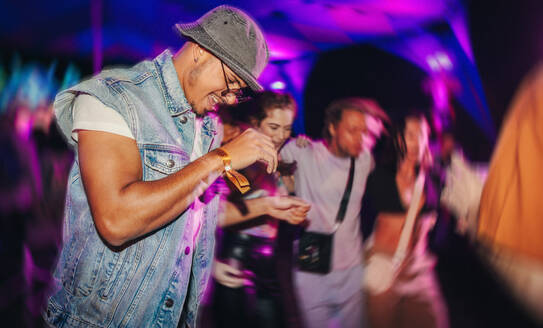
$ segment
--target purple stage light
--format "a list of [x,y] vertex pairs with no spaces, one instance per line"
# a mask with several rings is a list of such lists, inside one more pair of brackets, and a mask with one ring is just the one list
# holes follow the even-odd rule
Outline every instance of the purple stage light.
[[448,55],[442,52],[437,52],[435,55],[436,59],[442,68],[448,71],[452,69],[453,66],[451,61]]
[[270,88],[274,90],[284,90],[286,88],[286,84],[282,81],[275,81],[270,84]]
[[453,68],[453,64],[450,58],[446,53],[439,51],[436,52],[427,56],[426,57],[426,61],[431,70],[431,71],[435,72],[446,71],[451,71]]
[[433,55],[430,55],[426,57],[426,61],[428,65],[432,71],[438,71],[440,70],[440,66],[438,61],[437,60]]

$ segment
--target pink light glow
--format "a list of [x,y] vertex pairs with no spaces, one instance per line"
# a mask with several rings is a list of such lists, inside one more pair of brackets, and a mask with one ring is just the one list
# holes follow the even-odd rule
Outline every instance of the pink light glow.
[[313,42],[329,43],[342,44],[349,44],[353,42],[352,40],[345,32],[338,28],[323,28],[325,27],[307,25],[303,24],[293,23],[292,25],[296,27],[298,31],[302,34],[309,40]]
[[389,0],[385,1],[379,0],[369,0],[371,1],[366,1],[361,5],[356,6],[361,10],[385,12],[389,15],[420,17],[440,16],[447,9],[445,1],[433,0]]
[[291,38],[286,37],[274,34],[267,34],[266,38],[270,51],[270,60],[286,60],[294,58],[299,57],[305,53],[314,52],[318,50],[315,46],[308,42]]
[[20,106],[17,111],[14,124],[15,124],[15,128],[17,135],[25,140],[29,139],[31,131],[33,124],[33,118],[30,110],[26,107]]
[[383,12],[370,12],[372,13],[356,11],[349,7],[345,6],[343,7],[335,7],[330,10],[330,14],[340,28],[349,33],[380,34],[390,34],[395,32],[395,31],[388,17]]
[[432,96],[435,104],[436,109],[443,110],[448,108],[449,98],[449,93],[445,81],[439,78],[437,79],[433,79],[431,83]]
[[273,254],[273,250],[271,246],[267,245],[265,246],[263,246],[257,251],[261,254],[267,257],[272,255]]

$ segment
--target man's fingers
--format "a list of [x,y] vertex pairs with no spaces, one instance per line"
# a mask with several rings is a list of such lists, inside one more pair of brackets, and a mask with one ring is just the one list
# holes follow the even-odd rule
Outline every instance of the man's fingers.
[[275,150],[274,144],[273,143],[270,137],[263,135],[262,134],[260,139],[262,146],[266,148]]
[[266,162],[267,166],[267,171],[269,174],[275,172],[275,171],[277,167],[277,153],[272,148],[272,150],[264,148],[261,148],[260,154],[260,158],[259,160]]
[[273,157],[274,164],[272,172],[275,172],[277,170],[278,164],[277,152],[275,151],[274,150]]
[[271,161],[267,161],[268,165],[268,173],[272,173],[276,171],[277,166],[278,162],[277,157],[277,152],[273,143],[270,137],[266,136],[267,135],[260,134],[259,143],[262,150],[267,153],[271,155],[272,157]]

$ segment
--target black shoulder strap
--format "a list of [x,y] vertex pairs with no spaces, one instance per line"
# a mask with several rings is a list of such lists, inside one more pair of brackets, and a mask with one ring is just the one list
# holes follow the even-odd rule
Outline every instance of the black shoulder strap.
[[355,165],[355,158],[351,156],[351,161],[349,175],[345,191],[344,192],[340,205],[337,215],[336,220],[337,223],[341,223],[345,217],[346,211],[350,196],[353,182]]

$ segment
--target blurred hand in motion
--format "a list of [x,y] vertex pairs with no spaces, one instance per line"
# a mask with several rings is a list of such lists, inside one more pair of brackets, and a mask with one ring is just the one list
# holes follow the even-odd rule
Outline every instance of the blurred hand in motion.
[[222,262],[215,259],[213,263],[212,275],[216,281],[222,285],[231,288],[238,288],[244,286],[245,282],[242,271],[232,266]]
[[291,224],[296,225],[303,223],[307,218],[307,214],[311,207],[311,205],[303,200],[299,198],[292,196],[276,196],[272,197],[269,197],[269,207],[268,214],[274,218],[286,221]]

